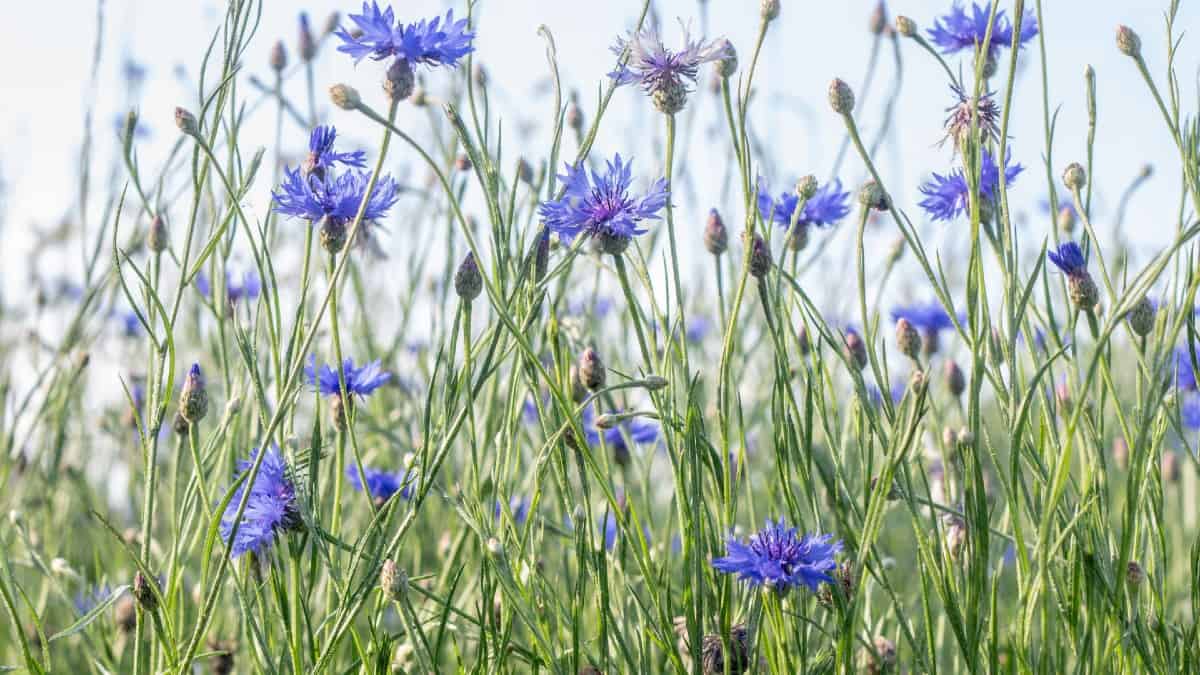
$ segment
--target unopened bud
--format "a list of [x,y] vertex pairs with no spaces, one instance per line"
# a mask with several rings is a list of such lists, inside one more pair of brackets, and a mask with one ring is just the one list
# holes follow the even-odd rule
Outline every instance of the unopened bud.
[[798,180],[795,186],[794,191],[797,197],[802,200],[806,201],[812,198],[817,192],[819,187],[818,182],[815,176],[810,174],[802,177]]
[[1119,51],[1128,56],[1136,58],[1140,58],[1141,46],[1141,41],[1137,33],[1127,26],[1123,25],[1118,25],[1116,33],[1116,43]]
[[844,339],[844,343],[845,353],[852,365],[860,370],[864,369],[868,363],[868,357],[865,344],[857,332],[846,332]]
[[921,337],[916,329],[907,318],[901,317],[896,324],[896,339],[898,347],[902,353],[912,359],[916,360],[921,348]]
[[1076,222],[1075,210],[1069,206],[1064,206],[1059,211],[1057,215],[1057,225],[1061,232],[1068,235],[1072,234],[1075,228]]
[[947,388],[953,396],[958,397],[964,393],[965,389],[965,378],[963,372],[954,361],[949,360],[945,362],[944,371],[944,376]]
[[454,287],[457,295],[466,303],[471,303],[479,296],[482,290],[483,282],[481,274],[473,253],[469,252],[460,265],[454,277]]
[[669,383],[665,377],[659,375],[651,374],[643,378],[643,387],[650,391],[656,391],[665,388]]
[[330,87],[329,92],[331,100],[335,106],[344,110],[352,111],[358,109],[361,104],[361,98],[357,90],[348,85],[339,83]]
[[168,247],[169,239],[168,232],[165,223],[161,215],[156,215],[151,222],[147,232],[147,246],[149,250],[155,253],[160,253]]
[[716,70],[719,76],[723,78],[728,78],[736,72],[738,65],[738,56],[736,50],[731,42],[727,39],[722,39],[719,41],[722,57],[716,61]]
[[1156,312],[1153,302],[1148,298],[1143,296],[1134,306],[1127,315],[1127,319],[1132,332],[1140,337],[1144,337],[1152,331],[1154,326]]
[[396,565],[394,561],[389,558],[384,561],[381,568],[379,580],[381,591],[388,600],[397,601],[401,599],[408,585],[408,581],[406,573]]
[[578,372],[581,383],[590,390],[594,391],[603,387],[606,380],[606,370],[604,364],[595,349],[588,348],[580,355],[578,363]]
[[190,424],[195,424],[206,416],[209,402],[204,379],[199,365],[194,363],[191,367],[185,380],[180,394],[179,411],[180,416]]
[[781,4],[780,0],[762,0],[760,6],[760,14],[762,19],[767,22],[772,21],[779,16],[781,8]]
[[277,41],[270,52],[269,61],[270,67],[277,73],[283,71],[287,65],[287,54],[283,41]]
[[195,136],[199,133],[197,120],[193,114],[187,110],[181,107],[176,107],[175,112],[175,122],[180,131],[185,134],[191,136]]
[[895,24],[896,32],[902,36],[911,38],[917,35],[917,27],[915,22],[907,16],[902,15],[896,17]]
[[837,113],[841,115],[849,115],[853,110],[855,103],[855,97],[853,92],[849,85],[841,79],[835,78],[830,84],[828,92],[828,96],[831,107]]
[[718,256],[722,254],[727,250],[728,244],[728,235],[726,227],[718,211],[715,208],[710,210],[710,213],[706,222],[704,233],[704,245],[707,251],[714,256]]
[[752,248],[749,263],[749,273],[757,279],[761,279],[767,274],[773,262],[770,249],[763,238],[756,234],[751,244]]
[[619,421],[616,415],[606,413],[595,417],[594,422],[595,427],[600,430],[608,430],[616,427]]
[[1126,581],[1131,589],[1136,589],[1145,580],[1145,572],[1139,563],[1135,561],[1129,561],[1127,565],[1126,576]]
[[155,593],[154,586],[157,582],[152,578],[146,576],[140,571],[135,574],[132,590],[132,593],[140,608],[145,611],[154,612],[158,606],[157,597]]
[[876,5],[869,18],[868,25],[869,32],[874,35],[878,35],[882,34],[887,25],[887,12],[884,2],[881,0]]
[[1063,179],[1064,183],[1068,189],[1073,191],[1080,190],[1086,186],[1087,178],[1085,169],[1078,162],[1073,162],[1066,167],[1063,174]]
[[304,62],[309,62],[315,57],[316,49],[316,42],[311,30],[307,14],[302,12],[299,19],[298,51],[301,58]]
[[879,211],[887,211],[890,207],[890,201],[887,195],[881,186],[874,180],[868,180],[861,188],[858,196],[860,204],[865,208],[873,209]]

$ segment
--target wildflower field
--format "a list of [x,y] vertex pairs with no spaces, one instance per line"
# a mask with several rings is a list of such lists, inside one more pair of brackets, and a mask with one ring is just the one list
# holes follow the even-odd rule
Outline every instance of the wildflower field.
[[[1044,0],[913,1],[831,3],[821,11],[855,16],[865,73],[826,53],[769,69],[788,14],[811,11],[796,0],[627,1],[614,25],[595,25],[613,44],[595,73],[560,70],[559,50],[576,36],[533,24],[510,39],[538,43],[539,92],[514,95],[488,54],[496,0],[446,0],[439,14],[353,0],[326,19],[299,12],[298,35],[283,40],[262,26],[266,0],[223,0],[204,53],[183,55],[189,87],[173,111],[140,105],[143,65],[125,65],[128,102],[113,125],[94,124],[89,108],[69,215],[28,257],[33,291],[0,286],[0,559],[0,670],[37,673],[995,673],[1200,673],[1200,474],[1199,435],[1200,87],[1182,0],[1153,0],[1135,24],[1084,37],[1044,19]],[[778,90],[790,67],[821,72],[828,86],[783,88],[824,129],[822,154],[797,146]],[[1116,55],[1120,67],[1051,84],[1048,45],[1070,38],[1083,51]],[[1098,125],[1097,87],[1144,103],[1145,118],[1116,130]],[[937,117],[897,120],[913,79],[937,85]],[[894,157],[901,136],[936,149],[936,164],[915,167]],[[1106,135],[1130,136],[1165,162],[1105,153]],[[709,13],[736,5],[754,29],[729,31]],[[369,78],[370,89],[320,77],[329,62]],[[102,127],[114,138],[112,158],[97,157],[90,139]],[[1121,162],[1114,184],[1101,184],[1100,161]],[[637,110],[635,137],[612,108]],[[3,214],[4,235],[28,214]]]

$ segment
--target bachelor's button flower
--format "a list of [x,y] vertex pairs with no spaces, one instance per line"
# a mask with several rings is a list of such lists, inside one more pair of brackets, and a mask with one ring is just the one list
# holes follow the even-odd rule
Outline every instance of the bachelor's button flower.
[[832,535],[800,535],[781,518],[778,523],[767,522],[765,527],[743,544],[733,537],[727,539],[727,556],[712,560],[711,565],[719,571],[734,574],[752,586],[765,585],[783,596],[790,588],[802,585],[815,592],[821,582],[833,583],[834,579],[828,574],[837,567],[835,556],[843,549],[840,541],[831,543]]
[[[407,472],[392,472],[378,470],[364,465],[363,470],[366,480],[366,485],[370,490],[370,494],[377,504],[381,504],[393,496],[396,492],[400,492],[403,499],[410,499],[412,494],[412,487]],[[358,491],[363,491],[363,482],[360,477],[356,464],[350,464],[346,470],[346,476],[351,486]]]
[[[918,204],[934,220],[952,220],[967,210],[969,205],[970,192],[967,181],[962,169],[956,169],[944,175],[935,174],[919,188],[926,198]],[[999,187],[999,169],[993,156],[988,150],[984,149],[982,158],[979,191],[984,204],[989,204],[996,198]],[[1007,183],[1011,183],[1023,169],[1022,165],[1010,163],[1011,157],[1006,157],[1004,170]],[[988,215],[981,210],[984,216]]]
[[334,150],[334,145],[337,135],[336,129],[332,126],[316,126],[311,133],[309,141],[309,153],[302,167],[305,174],[315,174],[319,177],[323,176],[325,171],[332,168],[339,163],[350,167],[365,168],[365,152],[361,151],[347,152],[338,152]]
[[594,410],[590,407],[583,411],[582,425],[584,429],[588,444],[592,446],[600,446],[601,436],[607,446],[617,452],[628,451],[628,444],[626,438],[639,445],[650,444],[656,441],[659,433],[658,425],[639,417],[623,420],[614,427],[602,430],[595,426],[595,415]]
[[[620,532],[619,525],[615,516],[610,510],[601,519],[599,523],[600,528],[603,532],[605,549],[611,551],[617,543]],[[650,538],[649,530],[644,526],[642,532],[644,541],[648,542]]]
[[538,211],[549,230],[557,233],[563,242],[571,242],[577,235],[584,234],[598,238],[605,252],[618,255],[625,250],[633,236],[647,232],[639,224],[645,219],[659,219],[658,213],[668,202],[668,187],[665,179],[657,179],[642,198],[636,199],[629,194],[632,179],[630,162],[624,162],[618,153],[602,174],[595,171],[589,172],[581,165],[567,166],[565,174],[561,175],[565,188],[562,198],[542,203]]
[[[1185,346],[1175,348],[1173,362],[1174,372],[1174,384],[1179,389],[1187,391],[1197,391],[1197,377],[1192,361],[1191,350]],[[1200,357],[1200,350],[1196,351]]]
[[[806,202],[796,222],[800,226],[827,226],[837,223],[850,212],[849,191],[843,191],[840,180],[835,180],[820,187]],[[800,198],[793,192],[783,192],[776,201],[770,197],[769,190],[761,176],[758,182],[757,206],[763,219],[775,222],[786,228],[790,226]]]
[[[249,487],[244,483],[238,487],[226,508],[220,524],[221,537],[228,543],[232,534],[238,509],[244,494],[249,490],[247,505],[233,540],[231,556],[235,558],[247,552],[262,554],[272,546],[278,533],[299,527],[302,522],[296,503],[295,488],[287,473],[286,463],[278,448],[272,447],[266,450],[258,473],[253,484]],[[257,455],[257,450],[248,459],[240,461],[238,465],[239,476],[246,474],[251,468]]]
[[1087,264],[1081,249],[1077,243],[1068,241],[1058,246],[1057,250],[1052,250],[1047,253],[1047,257],[1061,271],[1068,276],[1068,288],[1070,297],[1079,309],[1089,311],[1095,307],[1099,298],[1099,292],[1087,269]]
[[[346,392],[352,397],[356,395],[366,397],[390,380],[392,374],[382,369],[381,361],[378,360],[356,367],[352,358],[346,358],[343,363]],[[340,396],[340,387],[338,369],[329,365],[321,365],[318,370],[314,354],[305,369],[305,380],[324,396]]]
[[459,60],[475,50],[471,43],[476,34],[468,30],[468,20],[454,21],[453,10],[448,11],[446,16],[407,24],[396,24],[392,7],[382,12],[377,3],[373,0],[369,5],[364,1],[361,15],[350,14],[349,18],[361,32],[357,37],[343,28],[334,33],[344,42],[337,50],[349,54],[357,62],[368,56],[374,60],[383,60],[392,56],[404,61],[411,67],[419,64],[431,66],[456,66]]
[[[243,299],[252,300],[258,297],[261,291],[261,282],[256,272],[247,269],[239,282],[229,271],[226,271],[225,291],[229,302],[235,304]],[[202,272],[197,275],[195,283],[198,290],[206,297],[211,298],[212,289],[210,280],[206,274]]]
[[955,104],[946,109],[948,114],[944,126],[946,134],[941,143],[948,141],[953,142],[955,153],[968,138],[973,122],[980,131],[981,140],[984,144],[998,139],[1000,132],[999,128],[1000,108],[994,98],[994,93],[985,91],[980,93],[978,100],[974,100],[973,94],[969,94],[956,84],[952,84],[951,89],[957,100]]
[[[366,193],[370,175],[367,171],[350,170],[337,174],[325,171],[323,176],[305,175],[301,169],[285,170],[285,178],[277,192],[273,193],[276,212],[316,223],[327,217],[343,224],[355,218]],[[398,199],[400,186],[390,175],[379,178],[371,194],[363,218],[366,222],[383,218]]]
[[109,584],[101,584],[86,588],[77,593],[73,599],[73,603],[78,614],[83,615],[87,614],[106,601],[113,595],[113,590]]
[[[991,11],[988,4],[972,3],[970,14],[961,2],[955,0],[949,12],[935,20],[933,28],[927,31],[932,42],[940,47],[943,53],[950,54],[974,48],[985,40]],[[990,56],[1000,47],[1007,47],[1011,45],[1013,37],[1013,27],[1004,10],[998,10],[992,28],[992,36],[987,50]],[[1038,31],[1036,19],[1031,12],[1026,12],[1020,27],[1018,40],[1021,45],[1036,36]]]
[[1185,398],[1181,404],[1180,409],[1181,418],[1185,427],[1190,430],[1195,430],[1200,429],[1200,395],[1193,394]]
[[[528,518],[530,512],[531,504],[530,500],[519,495],[515,495],[509,499],[509,509],[512,514],[513,522],[517,525],[523,525]],[[494,503],[493,517],[498,520],[504,511],[503,506],[499,500]]]
[[688,319],[685,334],[687,341],[694,344],[702,342],[707,335],[712,331],[713,325],[713,321],[709,316],[700,315]]
[[672,114],[683,108],[689,89],[688,82],[695,83],[700,64],[724,59],[729,49],[728,42],[720,39],[711,41],[699,40],[693,42],[687,25],[683,25],[684,40],[682,49],[678,51],[671,50],[664,46],[658,27],[650,27],[618,39],[611,51],[619,57],[625,56],[628,50],[628,61],[608,75],[619,85],[637,83],[653,98],[656,108],[665,113]]

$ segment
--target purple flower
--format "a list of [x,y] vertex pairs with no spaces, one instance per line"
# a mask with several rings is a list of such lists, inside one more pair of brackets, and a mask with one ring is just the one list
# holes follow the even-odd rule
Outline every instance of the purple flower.
[[1185,398],[1182,403],[1180,409],[1181,417],[1185,427],[1191,430],[1196,430],[1200,429],[1200,396],[1193,394]]
[[[797,222],[798,226],[827,226],[835,224],[850,212],[849,191],[843,191],[841,181],[836,179],[820,187],[812,197],[807,200]],[[765,180],[759,177],[757,203],[762,219],[775,222],[786,228],[790,226],[800,198],[793,192],[782,192],[776,201],[771,198]]]
[[[509,501],[509,510],[511,511],[514,524],[518,525],[523,525],[526,521],[530,513],[531,503],[529,499],[518,495],[513,495]],[[500,500],[496,500],[493,511],[493,515],[495,519],[499,520],[504,511],[503,506]]]
[[393,10],[390,6],[383,12],[374,0],[369,5],[364,1],[361,15],[350,14],[349,18],[362,33],[356,37],[342,27],[334,33],[343,43],[337,50],[349,54],[357,62],[368,56],[374,60],[383,60],[393,56],[412,65],[445,66],[455,67],[460,59],[473,51],[472,41],[476,34],[466,30],[469,22],[465,19],[455,22],[452,9],[443,17],[436,17],[431,21],[422,20],[416,23],[396,24]]
[[[618,522],[613,512],[609,511],[599,521],[600,530],[603,532],[605,549],[610,552],[616,545],[620,532]],[[650,532],[644,525],[642,531],[644,541],[648,542],[650,538]]]
[[711,560],[712,566],[720,572],[735,574],[742,580],[755,587],[762,585],[775,589],[781,596],[791,588],[802,585],[815,592],[821,582],[835,583],[829,573],[837,567],[835,557],[842,549],[841,541],[830,543],[833,535],[798,535],[796,529],[788,527],[782,517],[777,524],[767,521],[765,527],[743,544],[731,536],[726,540],[727,556]]
[[305,171],[309,173],[320,173],[327,169],[333,168],[338,163],[351,167],[365,168],[365,152],[361,151],[347,152],[336,152],[333,147],[337,136],[336,128],[329,126],[316,126],[310,134],[309,145],[309,155],[304,165]]
[[637,32],[632,32],[625,38],[619,38],[610,50],[619,57],[623,57],[628,49],[629,58],[627,63],[608,74],[619,85],[638,83],[649,94],[682,88],[683,92],[687,92],[687,80],[695,84],[700,64],[724,58],[727,54],[728,43],[723,40],[707,41],[703,40],[693,41],[687,25],[683,25],[684,39],[681,51],[673,51],[665,47],[658,27],[650,27]]
[[[363,472],[372,497],[376,502],[381,504],[393,496],[396,492],[400,492],[403,499],[410,499],[413,491],[412,481],[407,472],[391,472],[374,469],[368,466],[363,466]],[[356,463],[351,463],[346,469],[346,476],[351,486],[357,491],[363,491],[363,482],[360,477]]]
[[[1185,346],[1179,346],[1174,351],[1174,381],[1177,388],[1187,391],[1197,391],[1197,378],[1192,361],[1191,350]],[[1198,350],[1198,357],[1200,357],[1200,350]]]
[[699,315],[688,319],[685,331],[685,336],[688,342],[694,344],[702,342],[712,331],[714,324],[713,320],[709,317],[704,315]]
[[1050,250],[1047,254],[1048,259],[1061,271],[1070,276],[1078,276],[1087,272],[1086,268],[1087,264],[1081,249],[1077,243],[1069,241],[1058,246],[1056,250]]
[[[925,182],[919,190],[927,197],[918,204],[934,220],[953,220],[969,208],[970,189],[962,169],[956,169],[945,175],[933,174],[931,179]],[[986,148],[983,152],[979,185],[979,195],[986,201],[991,201],[996,197],[999,186],[999,168],[992,154]],[[1007,183],[1011,183],[1024,168],[1018,164],[1010,164],[1010,157],[1006,157],[1004,170]]]
[[[252,300],[257,298],[261,291],[261,282],[256,272],[249,270],[245,271],[240,282],[227,270],[225,274],[225,285],[226,295],[230,303],[236,303],[243,299]],[[212,288],[210,280],[206,274],[202,272],[197,275],[195,283],[198,290],[206,297],[211,297]]]
[[[351,396],[368,396],[381,386],[390,380],[392,374],[382,369],[380,360],[378,360],[356,367],[352,358],[345,358],[342,368],[344,374],[346,391]],[[337,368],[322,364],[318,370],[315,355],[310,358],[310,363],[305,368],[305,380],[324,396],[336,396],[341,393]]]
[[[113,590],[111,586],[106,583],[92,586],[84,589],[75,595],[73,603],[78,614],[83,615],[87,614],[106,601],[113,595]],[[121,589],[122,593],[126,589]]]
[[[273,193],[276,212],[307,220],[312,224],[327,216],[345,222],[354,219],[365,196],[369,180],[369,172],[352,170],[337,174],[325,171],[323,176],[313,173],[306,176],[300,169],[285,170],[285,178],[278,192]],[[399,185],[391,176],[383,176],[377,182],[368,202],[363,218],[367,221],[382,219],[399,198]]]
[[607,165],[606,173],[589,172],[581,165],[566,166],[566,173],[558,177],[564,182],[565,190],[561,199],[541,203],[539,213],[549,230],[553,231],[565,242],[569,242],[580,234],[609,238],[624,242],[647,231],[638,225],[645,219],[659,219],[658,213],[668,202],[668,189],[666,180],[661,178],[652,183],[646,195],[638,200],[630,196],[629,191],[632,182],[631,162],[623,162],[618,153]]
[[[950,54],[967,49],[973,49],[985,41],[990,15],[990,8],[988,4],[972,3],[972,10],[969,16],[962,3],[956,0],[947,14],[935,20],[933,27],[926,31],[932,42],[940,47],[943,53]],[[1000,47],[1007,47],[1011,45],[1013,37],[1013,27],[1003,11],[999,10],[996,15],[992,28],[991,42],[986,47],[992,55]],[[1028,10],[1024,15],[1019,34],[1019,44],[1023,45],[1038,34],[1037,20]]]
[[[247,504],[233,541],[231,556],[235,558],[247,552],[265,553],[275,541],[277,533],[298,527],[302,522],[296,503],[295,488],[287,473],[287,465],[277,447],[267,449],[254,483],[249,487],[244,483],[237,488],[226,508],[220,524],[220,532],[223,539],[229,543],[238,509],[244,494],[250,489]],[[255,450],[249,458],[238,463],[239,476],[246,474],[252,466],[259,450]]]

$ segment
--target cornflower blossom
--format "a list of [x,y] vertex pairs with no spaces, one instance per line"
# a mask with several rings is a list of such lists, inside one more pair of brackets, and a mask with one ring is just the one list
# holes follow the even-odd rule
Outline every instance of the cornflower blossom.
[[[345,389],[348,395],[366,397],[391,379],[392,374],[382,368],[381,361],[377,360],[356,367],[353,359],[348,357],[343,362],[342,368],[345,379]],[[305,380],[324,396],[340,396],[341,390],[337,367],[323,364],[318,368],[314,354],[305,368]]]
[[[820,227],[831,226],[850,213],[849,192],[843,190],[840,180],[836,179],[817,189],[813,196],[806,201],[795,223],[800,227],[815,226]],[[786,228],[790,227],[800,199],[794,192],[782,192],[777,199],[772,199],[766,181],[760,177],[758,183],[757,206],[763,219],[780,225]]]
[[683,23],[683,48],[676,52],[666,47],[657,26],[649,27],[618,39],[611,50],[619,58],[629,55],[627,62],[608,74],[617,86],[637,84],[652,98],[657,109],[666,114],[674,114],[683,108],[690,90],[689,83],[695,84],[700,64],[725,59],[729,52],[729,43],[722,39],[708,41],[691,39],[689,27]]
[[[412,480],[407,472],[391,472],[364,466],[363,471],[366,486],[370,489],[370,494],[377,504],[381,504],[391,498],[395,493],[400,492],[402,499],[411,499],[413,491]],[[364,490],[364,483],[360,476],[356,462],[346,467],[346,477],[352,488],[360,492]]]
[[357,36],[341,27],[334,34],[344,42],[336,49],[351,56],[356,63],[367,57],[377,61],[394,57],[411,68],[417,65],[456,67],[459,61],[474,50],[472,43],[476,33],[467,30],[469,22],[465,19],[455,21],[452,9],[445,16],[406,24],[396,22],[393,10],[390,6],[385,11],[373,0],[370,4],[364,2],[361,14],[347,15],[360,32]]
[[637,198],[630,195],[629,190],[632,183],[631,162],[625,162],[618,153],[603,172],[593,171],[589,172],[581,165],[567,165],[565,174],[559,176],[564,185],[564,193],[560,199],[543,202],[538,211],[547,228],[558,235],[562,241],[568,243],[581,234],[598,238],[604,251],[614,255],[623,253],[633,237],[647,232],[640,224],[646,219],[659,219],[658,212],[666,206],[669,197],[667,181],[661,178],[653,182],[644,196]]
[[[970,199],[970,190],[963,169],[956,169],[944,175],[934,173],[930,179],[920,186],[920,192],[926,196],[918,205],[934,220],[953,220],[968,210]],[[993,155],[985,148],[982,153],[982,159],[979,186],[979,193],[984,205],[990,205],[997,196],[1000,182],[1000,170]],[[1006,156],[1004,170],[1006,183],[1010,183],[1024,170],[1020,164],[1010,164],[1011,156]],[[981,209],[983,216],[988,215]]]
[[835,557],[842,549],[841,541],[831,543],[832,535],[800,535],[781,518],[778,523],[766,522],[765,527],[754,535],[744,545],[731,535],[726,542],[727,556],[711,560],[711,565],[718,571],[737,575],[739,579],[754,587],[763,586],[774,589],[779,595],[785,595],[792,587],[804,586],[815,592],[821,582],[834,583],[834,579],[828,574],[838,566]]
[[[248,270],[243,273],[240,283],[228,270],[225,274],[225,291],[229,302],[235,304],[243,299],[250,300],[256,299],[261,292],[261,282],[256,272]],[[212,288],[210,278],[202,271],[197,276],[195,283],[198,291],[207,298],[211,298]]]
[[[220,535],[228,543],[233,535],[231,557],[236,558],[248,552],[262,555],[272,546],[280,533],[299,528],[303,524],[296,502],[295,487],[288,475],[285,461],[277,446],[266,450],[257,476],[249,489],[244,482],[235,491],[224,512],[220,525]],[[246,507],[235,535],[233,531],[238,508],[247,488],[249,493]],[[249,458],[238,463],[239,477],[246,474],[252,467],[257,456],[257,449]]]
[[[927,33],[931,41],[939,47],[944,54],[952,54],[981,45],[987,37],[987,30],[991,12],[989,4],[973,3],[969,14],[964,5],[956,0],[947,14],[937,18]],[[1014,29],[1004,10],[998,10],[992,25],[991,39],[986,48],[989,57],[994,57],[999,47],[1008,47],[1012,44]],[[1026,11],[1019,30],[1018,44],[1023,45],[1038,34],[1037,22],[1032,12]]]
[[334,151],[334,145],[337,135],[336,129],[332,126],[316,126],[310,134],[309,145],[309,153],[302,166],[304,174],[315,174],[319,177],[324,175],[325,171],[332,168],[338,163],[348,167],[365,168],[366,160],[365,151],[343,152]]

